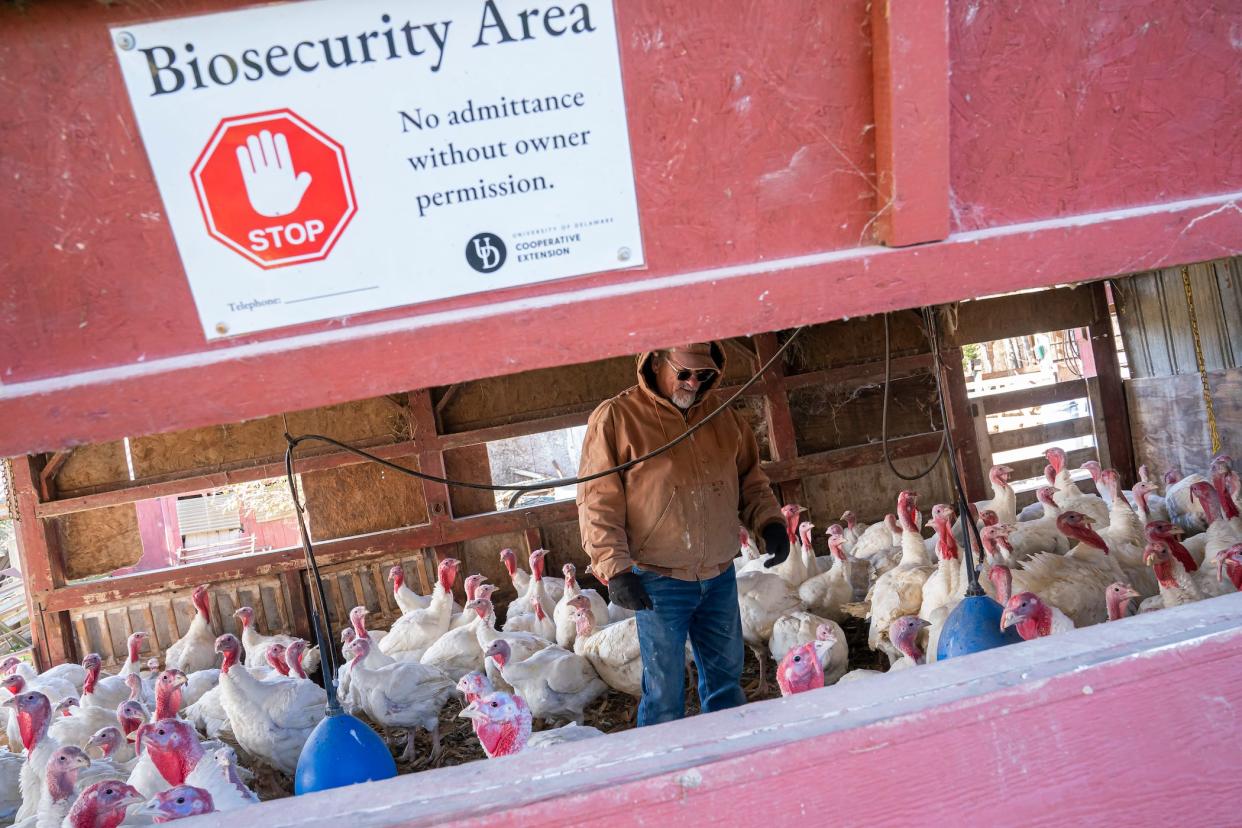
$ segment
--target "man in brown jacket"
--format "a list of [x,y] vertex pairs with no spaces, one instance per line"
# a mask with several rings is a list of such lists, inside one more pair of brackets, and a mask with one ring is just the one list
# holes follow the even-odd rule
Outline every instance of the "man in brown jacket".
[[[680,718],[685,714],[685,641],[689,637],[698,669],[700,706],[707,712],[746,703],[740,684],[744,650],[734,569],[739,521],[764,540],[771,567],[786,559],[790,547],[777,501],[760,466],[755,435],[737,411],[725,410],[679,445],[627,470],[578,485],[577,498],[582,541],[596,575],[608,584],[611,601],[635,611],[643,666],[642,697],[638,713],[639,726]],[[579,470],[582,476],[613,467],[663,446],[700,422],[719,405],[724,396],[711,393],[723,375],[724,353],[719,343],[700,343],[639,355],[637,385],[602,403],[589,418]]]

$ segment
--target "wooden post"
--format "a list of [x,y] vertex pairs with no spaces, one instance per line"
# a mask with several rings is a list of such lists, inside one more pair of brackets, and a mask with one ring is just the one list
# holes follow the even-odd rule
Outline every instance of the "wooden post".
[[877,0],[871,3],[871,18],[877,177],[875,231],[881,242],[890,246],[905,246],[947,238],[950,228],[949,134],[950,130],[949,19],[948,2],[896,2],[892,0]]
[[[785,369],[783,362],[777,362],[770,367],[761,380],[772,461],[793,461],[798,457],[795,429],[784,383]],[[753,338],[756,350],[758,366],[764,364],[780,347],[775,333],[770,332],[757,335]],[[782,503],[803,503],[805,498],[801,479],[772,481],[776,484]]]
[[956,460],[969,499],[974,502],[985,499],[987,494],[981,469],[974,419],[968,397],[960,347],[944,348],[941,353],[945,363],[943,373],[944,391],[946,395],[945,406],[949,421],[944,424],[952,436],[957,452]]
[[26,600],[34,657],[41,670],[74,658],[73,635],[68,612],[48,612],[44,610],[44,601],[53,590],[65,585],[63,554],[53,526],[46,524],[35,515],[40,500],[41,460],[33,455],[12,459],[12,481],[17,509],[17,542],[20,567],[26,586]]
[[1132,486],[1137,478],[1129,416],[1108,306],[1108,300],[1104,282],[1095,282],[1088,288],[1092,293],[1095,315],[1088,329],[1097,375],[1100,414],[1103,421],[1110,465],[1119,473],[1123,487]]

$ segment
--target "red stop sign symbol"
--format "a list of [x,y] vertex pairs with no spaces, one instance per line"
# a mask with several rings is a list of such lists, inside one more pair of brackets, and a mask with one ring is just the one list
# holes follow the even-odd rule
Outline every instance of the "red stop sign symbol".
[[223,118],[190,173],[209,235],[265,269],[325,259],[357,210],[344,147],[288,109]]

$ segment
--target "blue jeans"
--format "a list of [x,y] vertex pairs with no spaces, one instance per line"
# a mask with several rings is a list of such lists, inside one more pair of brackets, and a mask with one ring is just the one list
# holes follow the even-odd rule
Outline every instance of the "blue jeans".
[[744,661],[744,648],[734,568],[730,564],[721,575],[702,581],[683,581],[634,568],[654,604],[654,609],[640,611],[635,615],[643,666],[642,693],[637,719],[639,727],[682,718],[685,714],[685,641],[689,638],[698,673],[698,690],[702,711],[707,712],[739,706],[747,701],[739,683]]

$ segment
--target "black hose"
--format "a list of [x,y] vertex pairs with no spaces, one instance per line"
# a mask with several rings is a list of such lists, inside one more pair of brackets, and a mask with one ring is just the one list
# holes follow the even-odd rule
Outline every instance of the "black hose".
[[316,434],[306,434],[295,437],[285,433],[290,452],[302,442],[311,440],[327,443],[401,473],[420,479],[455,487],[491,491],[507,491],[519,493],[550,489],[586,482],[624,471],[667,451],[684,441],[729,407],[766,372],[783,354],[803,330],[805,326],[796,329],[774,354],[760,367],[759,371],[703,419],[669,442],[645,454],[615,466],[588,475],[541,481],[524,485],[498,485],[455,480],[425,473],[404,467],[332,438]]
[[336,680],[337,672],[337,660],[331,637],[326,631],[331,630],[331,621],[324,595],[322,579],[312,550],[312,546],[304,515],[304,508],[296,489],[293,467],[293,454],[296,443],[290,442],[287,448],[285,462],[287,479],[293,500],[308,571],[312,577],[312,587],[311,618],[315,639],[320,652],[321,671],[327,696],[327,715],[337,715],[343,712],[337,694]]
[[[978,573],[973,546],[982,551],[982,544],[978,529],[970,512],[970,504],[965,491],[950,430],[943,381],[945,367],[940,352],[939,332],[934,308],[924,307],[922,313],[931,346],[937,385],[939,405],[944,428],[941,455],[947,454],[949,462],[952,481],[957,494],[959,517],[962,527],[963,544],[966,558],[969,584],[966,593],[967,598],[985,595],[978,581]],[[971,538],[973,532],[974,545]]]
[[[883,316],[885,373],[882,404],[881,445],[884,459],[890,471],[899,478],[906,481],[914,481],[925,477],[933,471],[945,453],[947,441],[948,427],[942,411],[942,438],[936,456],[926,469],[916,474],[908,475],[901,472],[895,466],[889,452],[888,415],[891,381],[891,356],[889,322],[889,315],[886,311]],[[939,392],[940,380],[937,374],[937,386]],[[935,350],[933,345],[933,355]]]

